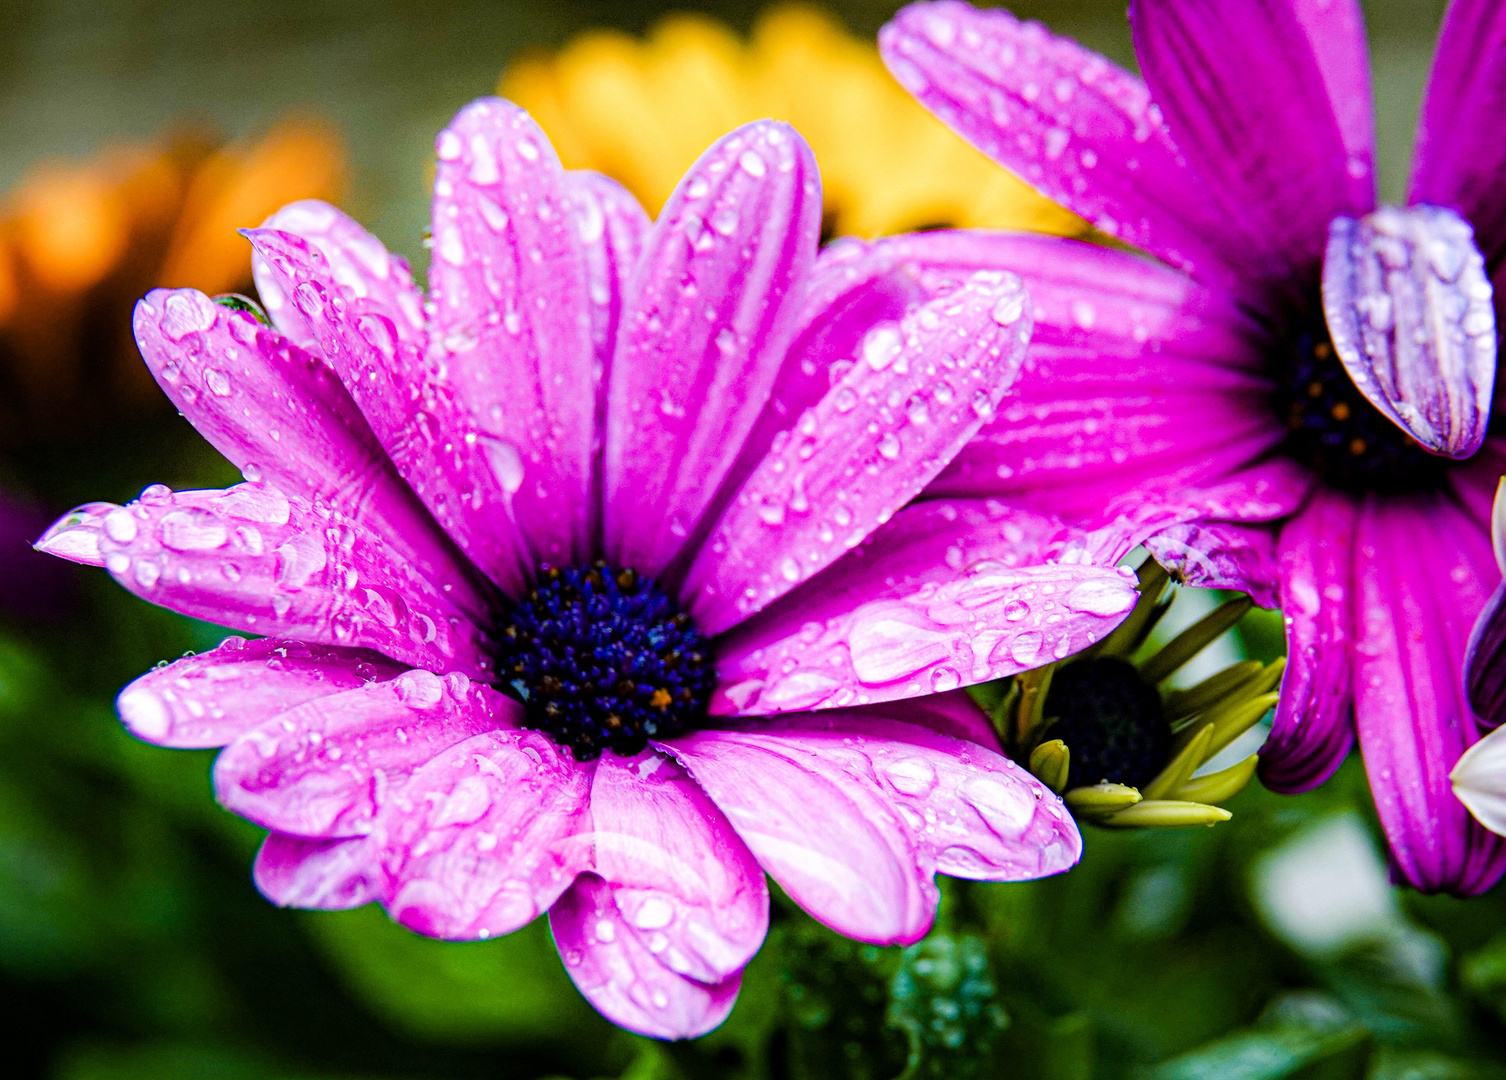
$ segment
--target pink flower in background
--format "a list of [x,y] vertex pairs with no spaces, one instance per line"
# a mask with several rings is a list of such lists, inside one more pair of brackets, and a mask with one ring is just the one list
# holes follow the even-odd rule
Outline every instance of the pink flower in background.
[[991,424],[930,489],[936,495],[993,495],[1100,530],[1076,556],[1112,561],[1137,542],[1194,580],[1242,589],[1283,607],[1290,655],[1272,733],[1262,752],[1262,778],[1275,790],[1305,791],[1334,772],[1358,736],[1397,875],[1420,889],[1481,893],[1506,869],[1506,843],[1478,825],[1450,790],[1448,771],[1483,731],[1460,678],[1472,625],[1498,580],[1487,530],[1496,478],[1506,469],[1506,442],[1489,431],[1498,351],[1491,281],[1506,272],[1506,124],[1506,6],[1494,0],[1455,0],[1445,21],[1419,127],[1409,206],[1376,208],[1369,70],[1361,14],[1356,0],[1136,0],[1129,15],[1144,83],[1097,55],[1007,14],[950,2],[909,6],[880,35],[890,70],[932,111],[992,157],[1100,228],[1162,261],[1052,239],[953,235],[895,241],[906,259],[957,268],[1002,267],[1021,273],[1036,302],[1037,330],[1026,372]]
[[182,411],[248,478],[228,491],[147,490],[127,508],[91,503],[56,523],[38,547],[107,568],[124,587],[160,605],[256,634],[144,675],[120,695],[121,717],[138,737],[169,747],[222,746],[214,786],[224,805],[272,831],[256,862],[257,884],[276,903],[339,909],[376,899],[402,924],[439,938],[478,939],[514,931],[546,910],[571,978],[608,1018],[656,1037],[691,1037],[721,1022],[768,924],[765,870],[816,919],[866,942],[914,942],[928,930],[937,900],[935,872],[988,880],[1028,879],[1072,866],[1081,840],[1057,797],[1001,755],[978,710],[955,694],[893,703],[1018,671],[1097,641],[1134,605],[1133,576],[1114,568],[1046,564],[1038,555],[1063,532],[1055,518],[968,498],[903,509],[978,430],[1018,370],[1032,324],[1028,300],[1014,276],[989,270],[881,322],[844,258],[816,256],[821,197],[811,152],[790,127],[765,121],[727,135],[691,169],[657,223],[605,177],[564,171],[536,124],[508,102],[480,100],[438,136],[429,298],[376,239],[324,203],[295,203],[251,233],[258,284],[277,329],[190,290],[156,290],[137,307],[136,335],[153,374]]

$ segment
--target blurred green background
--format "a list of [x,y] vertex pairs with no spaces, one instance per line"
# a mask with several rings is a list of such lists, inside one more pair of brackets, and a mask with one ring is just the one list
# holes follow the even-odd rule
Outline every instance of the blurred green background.
[[[937,933],[913,950],[877,950],[841,942],[777,897],[772,939],[749,970],[739,1006],[725,1027],[700,1042],[666,1047],[620,1033],[598,1017],[571,988],[541,923],[501,941],[455,946],[412,937],[371,908],[336,915],[278,911],[257,896],[248,873],[260,832],[216,808],[206,779],[212,754],[156,751],[125,736],[111,711],[114,692],[153,663],[217,643],[219,631],[145,606],[94,573],[72,570],[66,606],[45,617],[0,620],[0,1041],[9,1075],[85,1078],[782,1077],[1276,1078],[1290,1076],[1425,1080],[1506,1075],[1506,890],[1467,903],[1390,889],[1361,768],[1353,761],[1322,791],[1284,800],[1252,788],[1231,804],[1234,822],[1208,831],[1088,835],[1085,862],[1065,877],[1028,885],[949,884]],[[256,3],[3,2],[0,12],[0,190],[46,155],[84,156],[116,136],[149,137],[187,114],[235,135],[258,132],[290,108],[316,111],[343,130],[355,165],[346,206],[421,268],[432,135],[460,104],[491,89],[510,56],[600,24],[641,32],[668,10],[705,10],[744,30],[760,8],[755,3],[365,3],[343,0]],[[236,476],[180,421],[165,418],[6,458],[0,479],[54,511],[90,498],[125,500],[154,480],[176,487],[231,483]],[[1443,4],[1440,0],[1380,0],[1369,5],[1385,195],[1403,191],[1413,121]],[[1036,0],[1015,6],[1127,64],[1132,62],[1122,0]],[[894,5],[853,0],[828,5],[856,32],[870,37]],[[1266,615],[1245,623],[1239,648],[1267,658],[1281,649],[1279,622]]]

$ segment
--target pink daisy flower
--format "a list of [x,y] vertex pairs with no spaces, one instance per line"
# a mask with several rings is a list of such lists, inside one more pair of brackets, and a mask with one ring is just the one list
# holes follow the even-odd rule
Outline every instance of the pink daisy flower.
[[838,253],[817,257],[820,181],[809,148],[789,126],[758,122],[724,137],[692,168],[654,225],[620,187],[596,174],[564,172],[541,131],[521,109],[493,98],[469,105],[438,138],[429,297],[414,287],[407,266],[348,218],[322,203],[295,203],[252,232],[257,281],[275,325],[189,290],[156,290],[137,306],[135,329],[145,359],[171,399],[248,480],[225,491],[145,490],[136,504],[81,506],[38,541],[44,551],[103,566],[128,590],[171,609],[256,634],[142,676],[119,696],[130,731],[164,747],[226,746],[213,771],[219,801],[272,832],[255,863],[258,886],[278,904],[337,909],[376,900],[408,928],[447,939],[479,939],[514,931],[546,911],[571,979],[615,1023],[658,1037],[693,1037],[723,1020],[768,923],[765,870],[817,920],[866,942],[914,942],[928,930],[937,900],[934,873],[1014,881],[1062,871],[1079,858],[1080,837],[1057,797],[1002,755],[979,711],[957,693],[892,703],[1015,672],[1099,640],[1134,606],[1133,576],[1112,568],[1043,564],[1035,555],[1061,532],[1056,519],[967,498],[902,509],[977,432],[1018,370],[1032,324],[1028,299],[1013,275],[983,271],[889,321],[874,321],[867,284]]

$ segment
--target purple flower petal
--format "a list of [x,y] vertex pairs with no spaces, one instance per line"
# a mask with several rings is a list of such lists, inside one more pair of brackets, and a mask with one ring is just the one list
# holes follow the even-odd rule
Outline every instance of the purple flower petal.
[[1506,718],[1506,583],[1496,589],[1475,623],[1466,652],[1464,668],[1469,702],[1480,722],[1490,727],[1498,727]]
[[929,930],[938,896],[933,877],[936,872],[978,880],[1025,881],[1066,870],[1080,858],[1081,838],[1059,799],[1021,768],[995,752],[914,725],[863,715],[825,713],[746,723],[732,730],[702,730],[666,744],[723,810],[764,867],[796,902],[819,921],[850,937],[881,944],[912,943]]
[[741,980],[739,972],[718,983],[709,985],[677,974],[663,965],[638,936],[614,903],[612,890],[594,874],[582,874],[550,910],[550,926],[566,970],[578,989],[601,1013],[618,1026],[649,1037],[665,1039],[695,1038],[712,1030],[725,1020],[735,1003]]
[[589,794],[592,764],[578,764],[545,734],[523,730],[482,733],[445,751],[421,769],[382,806],[371,841],[380,853],[383,905],[393,918],[420,934],[454,940],[485,939],[518,930],[550,907],[590,861],[589,830]]
[[311,840],[273,832],[265,840],[253,863],[253,880],[261,894],[278,906],[320,910],[345,910],[361,906],[377,898],[370,845],[365,838]]
[[1500,120],[1506,112],[1506,8],[1496,0],[1452,0],[1444,20],[1419,119],[1409,201],[1447,207],[1460,213],[1474,227],[1476,242],[1493,270],[1499,270],[1506,251],[1506,200],[1501,193],[1502,176],[1506,174],[1506,130]]
[[135,737],[156,745],[175,748],[221,747],[276,715],[309,701],[398,676],[404,667],[376,653],[361,649],[346,649],[271,638],[250,641],[233,635],[209,652],[184,658],[140,676],[121,691],[116,702],[123,723]]
[[336,838],[366,835],[380,806],[408,777],[447,748],[480,733],[515,726],[522,707],[490,688],[454,673],[444,679],[427,671],[411,670],[393,679],[305,702],[244,733],[218,756],[213,772],[216,797],[228,809],[264,827],[306,838]]
[[1469,225],[1451,211],[1426,205],[1402,209],[1386,207],[1358,221],[1340,216],[1332,221],[1323,271],[1323,302],[1334,346],[1353,382],[1372,404],[1432,453],[1460,459],[1471,457],[1482,445],[1489,422],[1496,369],[1496,329],[1490,284]]
[[849,714],[899,721],[924,727],[943,735],[977,744],[995,752],[1002,753],[998,737],[988,717],[965,690],[960,689],[913,698],[831,710],[830,715],[840,716]]
[[1230,589],[1248,593],[1260,607],[1273,608],[1278,606],[1276,591],[1279,579],[1273,533],[1267,529],[1246,527],[1223,522],[1200,522],[1174,525],[1145,539],[1144,546],[1160,565],[1181,582],[1201,588]]
[[1375,138],[1368,42],[1366,38],[1363,13],[1359,0],[1290,0],[1293,13],[1304,30],[1326,88],[1328,101],[1338,124],[1346,155],[1346,171],[1353,185],[1352,196],[1374,202],[1374,160]]
[[716,715],[755,715],[910,698],[1017,673],[1080,651],[1109,633],[1131,609],[1137,596],[1131,572],[1110,566],[1070,565],[1046,559],[1047,546],[1066,534],[1058,521],[991,501],[926,502],[908,507],[864,544],[806,586],[727,635],[718,648],[720,682],[709,709]]
[[263,229],[246,232],[279,287],[289,296],[317,335],[317,349],[344,384],[392,462],[442,528],[486,575],[506,592],[515,596],[526,576],[527,550],[510,510],[512,496],[522,482],[522,461],[515,447],[485,437],[477,418],[468,413],[445,378],[426,362],[426,342],[401,327],[402,314],[374,298],[349,298],[339,285],[325,256],[315,244],[289,233]]
[[1100,56],[1033,23],[1021,23],[1004,11],[982,11],[951,1],[914,4],[904,9],[879,33],[880,50],[894,77],[931,111],[989,157],[1103,231],[1209,280],[1228,280],[1221,256],[1214,254],[1205,237],[1219,235],[1207,206],[1209,193],[1182,158],[1142,82]]
[[1323,257],[1328,222],[1338,214],[1365,214],[1375,206],[1374,176],[1365,160],[1350,162],[1319,60],[1290,0],[1222,0],[1214,4],[1173,0],[1131,0],[1130,19],[1138,60],[1152,95],[1163,112],[1172,138],[1207,184],[1202,196],[1221,207],[1221,236],[1242,274],[1262,283],[1265,291],[1302,304]]
[[486,678],[492,667],[490,647],[483,635],[451,600],[410,565],[382,538],[324,504],[286,496],[272,487],[248,483],[221,491],[171,492],[159,486],[146,489],[140,501],[106,514],[99,543],[107,571],[131,592],[171,610],[241,630],[340,646],[370,648],[410,665]]
[[802,283],[814,259],[821,209],[819,174],[807,144],[789,125],[761,120],[722,138],[691,168],[659,217],[629,288],[608,390],[604,460],[605,547],[609,559],[655,575],[667,566],[693,532],[752,429],[772,387],[792,331]]
[[1506,840],[1491,833],[1473,819],[1452,792],[1448,774],[1479,734],[1459,673],[1471,628],[1497,575],[1488,539],[1450,502],[1440,496],[1366,500],[1357,528],[1355,682],[1356,725],[1380,820],[1389,841],[1393,865],[1403,880],[1421,890],[1476,895],[1491,887],[1506,868]]
[[479,440],[489,447],[503,487],[511,489],[513,513],[536,561],[568,566],[590,558],[588,523],[594,429],[593,351],[586,265],[574,209],[561,166],[546,136],[524,110],[500,99],[484,98],[465,106],[437,139],[438,164],[433,209],[434,258],[430,266],[431,348],[441,349],[448,382]]
[[997,271],[977,271],[962,288],[910,312],[899,324],[883,323],[869,330],[848,372],[779,439],[730,503],[691,566],[681,597],[706,633],[718,634],[757,612],[844,555],[923,489],[993,414],[998,401],[1019,370],[1031,332],[1030,305],[1017,277]]
[[677,764],[650,750],[628,760],[608,753],[597,762],[591,793],[595,874],[600,875],[621,919],[621,931],[638,937],[640,946],[673,972],[710,985],[736,975],[751,959],[765,938],[768,924],[768,893],[762,870],[721,812]]
[[38,551],[83,565],[102,567],[106,564],[100,550],[104,518],[119,508],[117,504],[105,502],[91,502],[72,509],[50,525],[32,546]]
[[219,306],[195,290],[154,290],[135,307],[134,330],[144,360],[171,401],[207,440],[249,478],[265,482],[289,494],[326,501],[386,539],[474,619],[484,618],[489,604],[473,581],[474,571],[461,559],[399,476],[341,383],[321,359],[259,325],[250,315]]
[[[302,200],[283,207],[265,220],[260,228],[286,232],[301,237],[319,250],[326,259],[336,286],[347,301],[368,300],[392,320],[394,330],[404,341],[424,342],[423,297],[415,286],[406,259],[388,252],[382,242],[338,209],[319,200]],[[260,252],[252,253],[253,276],[262,301],[276,329],[300,347],[312,350],[318,339],[308,318],[290,298]]]
[[1499,729],[1484,737],[1464,754],[1451,772],[1450,777],[1455,794],[1479,824],[1499,835],[1506,835],[1506,738]]
[[1279,539],[1281,578],[1280,606],[1285,617],[1288,657],[1272,730],[1261,751],[1261,781],[1276,792],[1292,793],[1308,790],[1329,778],[1344,760],[1353,744],[1352,689],[1354,531],[1358,512],[1354,497],[1320,488],[1305,509],[1282,527]]

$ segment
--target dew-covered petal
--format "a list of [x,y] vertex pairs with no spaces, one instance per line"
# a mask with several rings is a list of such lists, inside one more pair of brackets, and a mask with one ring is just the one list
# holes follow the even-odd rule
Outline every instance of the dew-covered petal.
[[707,984],[671,971],[648,947],[614,903],[612,889],[596,874],[582,874],[550,909],[550,927],[568,974],[579,990],[608,1020],[630,1031],[658,1039],[696,1038],[719,1026],[731,1012],[740,987],[740,971],[718,983]]
[[608,558],[654,575],[664,570],[696,528],[761,412],[783,359],[819,235],[821,204],[819,173],[805,140],[786,124],[762,121],[742,127],[717,142],[688,172],[656,222],[628,291],[609,383],[604,456],[604,538]]
[[421,769],[384,804],[371,837],[382,867],[381,902],[394,919],[420,934],[452,940],[483,939],[518,930],[551,906],[590,861],[589,825],[590,764],[579,765],[547,736],[536,731],[516,730],[481,733],[447,750]]
[[833,715],[851,714],[895,720],[928,728],[940,734],[975,743],[995,752],[1001,752],[999,739],[988,716],[966,690],[959,689],[912,698],[832,710]]
[[1402,880],[1423,891],[1475,895],[1492,886],[1506,867],[1506,841],[1478,824],[1452,792],[1448,774],[1481,733],[1468,702],[1461,670],[1471,628],[1498,577],[1488,538],[1448,500],[1434,495],[1384,499],[1370,495],[1361,507],[1356,535],[1355,722],[1377,812],[1390,845],[1393,866]]
[[[337,208],[319,200],[300,200],[285,206],[268,217],[260,227],[295,234],[319,249],[326,259],[334,281],[346,298],[369,300],[392,320],[394,329],[404,340],[423,341],[424,325],[421,293],[415,285],[406,259],[388,252],[382,242]],[[315,348],[318,338],[306,315],[283,288],[260,252],[252,253],[252,270],[258,293],[274,325],[285,336],[303,348]]]
[[90,502],[72,509],[52,523],[35,542],[33,546],[38,551],[83,565],[104,567],[104,557],[100,551],[100,543],[103,533],[103,522],[106,516],[119,508],[118,504],[103,502]]
[[517,482],[504,470],[504,487],[512,487],[512,511],[536,561],[568,566],[589,558],[588,524],[595,406],[588,278],[579,225],[559,161],[546,136],[524,110],[497,98],[483,98],[463,108],[437,138],[438,161],[433,208],[434,257],[430,266],[431,350],[442,354],[448,381],[477,438],[499,448],[493,464],[516,462],[522,473]]
[[315,244],[291,233],[261,228],[246,233],[278,285],[307,320],[316,336],[316,349],[337,374],[395,467],[439,524],[474,563],[503,590],[515,596],[526,576],[527,550],[511,511],[511,498],[522,482],[522,462],[516,447],[486,437],[477,417],[468,412],[440,363],[429,361],[426,336],[411,334],[400,326],[400,316],[375,298],[349,296],[337,283],[328,260]]
[[404,671],[403,666],[369,650],[340,648],[272,637],[249,641],[232,635],[212,650],[153,669],[127,685],[116,698],[117,709],[128,731],[146,742],[173,748],[205,748],[222,746],[274,716],[308,701],[392,678]]
[[319,910],[345,910],[361,906],[376,899],[374,865],[369,844],[364,837],[328,840],[313,840],[273,832],[264,841],[253,864],[253,881],[262,895],[279,906]]
[[965,3],[916,3],[902,10],[879,34],[880,51],[896,79],[942,120],[989,157],[1105,232],[1208,279],[1222,280],[1228,275],[1205,237],[1223,235],[1214,231],[1208,192],[1182,158],[1144,84],[1104,58],[1033,23],[1022,23],[1005,11],[978,11]]
[[1272,730],[1261,751],[1261,781],[1273,790],[1290,793],[1307,790],[1326,780],[1340,766],[1354,742],[1352,678],[1355,598],[1353,576],[1357,504],[1351,495],[1319,488],[1302,512],[1284,524],[1279,534],[1280,604],[1286,623],[1287,661]]
[[763,866],[795,901],[819,921],[850,937],[881,944],[912,943],[929,930],[938,897],[935,872],[978,880],[1025,881],[1067,870],[1080,857],[1081,837],[1060,799],[1013,762],[988,749],[909,724],[858,713],[827,713],[749,722],[730,730],[701,730],[665,743],[728,817]]
[[1506,6],[1495,0],[1452,0],[1445,16],[1418,123],[1409,201],[1453,208],[1473,225],[1477,244],[1493,271],[1498,270],[1506,253],[1506,202],[1501,193],[1501,177],[1506,174],[1506,128],[1499,122],[1506,111]]
[[408,777],[442,751],[477,734],[514,726],[522,711],[515,701],[458,673],[443,678],[423,670],[410,670],[391,680],[308,701],[273,717],[234,740],[216,759],[213,779],[218,800],[228,809],[264,827],[308,838],[352,837],[369,834],[377,810]]
[[1274,534],[1269,528],[1249,527],[1223,522],[1194,522],[1174,525],[1145,539],[1145,548],[1176,580],[1195,587],[1234,590],[1246,593],[1261,607],[1274,608],[1278,606],[1276,591],[1279,578]]
[[1132,573],[1112,566],[1072,565],[1048,559],[1047,552],[1069,535],[1055,519],[988,500],[948,500],[911,505],[824,574],[726,635],[718,644],[720,682],[709,707],[714,715],[756,715],[911,698],[1017,673],[1080,651],[1109,633],[1131,609],[1137,596]]
[[1496,330],[1491,286],[1469,224],[1452,211],[1429,206],[1385,207],[1359,220],[1339,216],[1332,221],[1323,271],[1323,302],[1334,346],[1353,382],[1373,405],[1432,453],[1460,459],[1471,457],[1483,443],[1489,422],[1497,359]]
[[1375,207],[1375,178],[1366,160],[1349,158],[1318,56],[1291,0],[1221,0],[1217,3],[1190,3],[1183,0],[1133,0],[1129,17],[1139,65],[1174,142],[1207,185],[1202,198],[1221,207],[1224,245],[1241,272],[1287,300],[1300,303],[1323,258],[1328,222],[1338,214],[1365,214]]
[[882,323],[868,331],[848,372],[782,434],[729,503],[692,566],[680,595],[705,632],[716,635],[754,614],[842,557],[921,491],[984,424],[1018,371],[1030,336],[1030,304],[1018,278],[1000,271],[978,271],[960,288],[911,311],[897,323]]
[[1478,720],[1489,727],[1496,727],[1506,720],[1506,583],[1497,588],[1477,619],[1470,638],[1465,660],[1465,675],[1468,698]]
[[636,268],[652,224],[646,212],[629,191],[612,178],[590,170],[566,170],[563,183],[571,197],[574,217],[585,259],[591,315],[591,338],[597,365],[593,376],[599,392],[597,416],[605,416],[605,377],[615,347],[628,279]]
[[139,501],[104,516],[100,541],[106,569],[128,590],[162,607],[243,631],[374,650],[410,665],[483,677],[492,669],[491,649],[483,634],[462,611],[384,539],[325,504],[286,495],[267,485],[248,483],[228,489],[172,493],[161,485],[146,489]]
[[627,932],[638,936],[642,947],[673,972],[706,983],[717,983],[736,974],[747,964],[764,939],[768,923],[768,894],[762,871],[723,815],[679,765],[650,750],[628,760],[608,753],[598,761],[592,785],[593,869],[605,881]]
[[205,439],[247,476],[294,495],[323,500],[380,534],[475,618],[483,618],[489,604],[471,579],[473,575],[398,474],[343,386],[323,360],[259,324],[249,313],[229,310],[192,289],[157,289],[136,305],[134,320],[135,337],[149,369],[171,401]]

